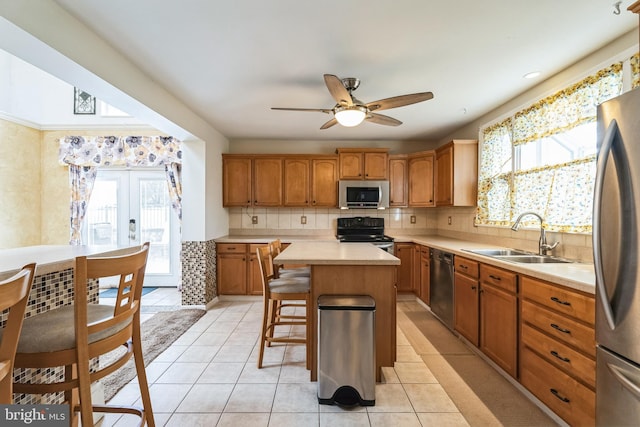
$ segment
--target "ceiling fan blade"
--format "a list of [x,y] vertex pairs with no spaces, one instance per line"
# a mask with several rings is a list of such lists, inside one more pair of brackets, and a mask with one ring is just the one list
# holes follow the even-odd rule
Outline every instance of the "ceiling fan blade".
[[320,109],[300,108],[287,108],[275,107],[271,107],[272,110],[293,111],[314,112],[322,112],[328,114],[332,112],[332,110],[330,109]]
[[384,115],[372,113],[369,113],[366,118],[367,121],[378,124],[390,126],[398,126],[402,124],[402,122],[394,118]]
[[353,101],[349,92],[345,87],[341,79],[334,75],[328,74],[324,74],[325,83],[329,91],[334,99],[339,105],[344,106],[349,106],[353,105]]
[[335,117],[333,118],[322,125],[320,129],[323,130],[331,127],[338,123],[336,118]]
[[433,98],[433,92],[423,92],[421,93],[417,93],[387,98],[365,104],[370,111],[382,110],[400,107],[429,100]]

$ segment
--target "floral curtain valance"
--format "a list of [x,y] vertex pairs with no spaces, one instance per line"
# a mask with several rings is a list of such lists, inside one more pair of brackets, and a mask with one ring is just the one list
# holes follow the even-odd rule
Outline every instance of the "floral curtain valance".
[[174,137],[154,136],[67,136],[59,140],[59,161],[63,164],[71,164],[79,166],[125,166],[129,167],[140,166],[152,167],[165,165],[173,163],[182,163],[182,157],[181,142]]
[[630,62],[632,74],[632,88],[636,88],[640,86],[640,54],[636,53],[630,58]]
[[555,94],[539,101],[530,107],[515,114],[513,118],[513,145],[518,145],[533,141],[571,129],[579,124],[596,120],[596,111],[597,105],[621,93],[622,87],[622,63],[616,63]]

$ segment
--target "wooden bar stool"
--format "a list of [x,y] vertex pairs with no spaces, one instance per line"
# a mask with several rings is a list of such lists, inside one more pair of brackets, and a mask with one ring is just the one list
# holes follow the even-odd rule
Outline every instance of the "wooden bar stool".
[[[263,317],[259,357],[257,367],[262,368],[265,343],[268,347],[272,343],[302,343],[307,345],[307,366],[310,362],[308,340],[310,336],[308,322],[310,305],[310,281],[308,277],[288,277],[274,278],[272,267],[273,263],[269,247],[259,247],[257,251],[257,257],[262,275],[263,291]],[[286,336],[277,337],[274,333],[276,326],[294,326],[301,325],[306,326],[306,338],[297,338]],[[283,314],[282,310],[297,307],[305,307],[305,315]]]
[[0,332],[0,404],[9,404],[13,403],[13,373],[14,361],[19,338],[23,323],[28,300],[33,281],[35,268],[35,264],[33,263],[23,267],[20,272],[6,280],[0,282],[0,313],[8,309],[8,315],[6,323],[4,327]]
[[[140,336],[140,304],[149,246],[148,242],[135,252],[127,255],[108,257],[76,257],[74,272],[74,304],[58,308],[26,319],[18,345],[15,368],[44,369],[63,366],[66,374],[62,381],[42,384],[30,383],[14,383],[14,393],[41,394],[64,391],[66,401],[70,406],[72,425],[77,425],[79,412],[83,426],[93,426],[93,412],[123,413],[134,414],[140,417],[140,427],[146,422],[149,426],[155,426],[144,365]],[[133,407],[93,405],[91,398],[91,383],[100,379],[122,367],[133,355],[144,409]],[[87,280],[113,276],[120,277],[115,306],[87,303]],[[122,356],[107,366],[90,370],[90,360],[122,347],[126,349]]]

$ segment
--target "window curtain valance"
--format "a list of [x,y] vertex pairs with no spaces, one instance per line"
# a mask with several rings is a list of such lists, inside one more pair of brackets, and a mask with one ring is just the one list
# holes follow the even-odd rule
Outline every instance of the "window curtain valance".
[[595,120],[597,105],[621,93],[622,87],[622,62],[618,62],[553,95],[539,101],[530,107],[515,114],[512,121],[513,133],[513,145],[516,146],[569,130],[583,123]]
[[71,164],[79,166],[120,166],[133,167],[137,166],[152,167],[175,163],[182,163],[182,157],[181,142],[174,137],[154,136],[67,136],[59,140],[59,161],[63,164]]
[[630,62],[632,75],[632,88],[636,88],[640,86],[640,54],[636,53],[630,58]]

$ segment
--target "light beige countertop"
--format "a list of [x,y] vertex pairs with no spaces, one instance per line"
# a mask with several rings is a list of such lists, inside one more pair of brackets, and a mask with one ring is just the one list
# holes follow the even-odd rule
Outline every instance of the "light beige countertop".
[[[592,294],[595,294],[595,275],[592,263],[560,263],[538,264],[526,264],[503,261],[495,258],[474,254],[464,249],[479,249],[504,248],[499,246],[458,239],[449,238],[436,235],[398,235],[392,234],[396,243],[415,243],[450,252],[456,255],[499,267],[540,279]],[[241,235],[243,236],[226,236],[214,240],[219,243],[267,243],[277,238],[286,243],[293,242],[309,242],[317,247],[322,242],[332,242],[339,245],[334,236],[303,236],[299,235],[291,236],[284,235],[272,236],[261,235],[257,236]],[[378,249],[373,248],[378,252],[385,252]]]
[[41,245],[0,250],[0,280],[9,277],[21,269],[25,265],[34,262],[36,263],[36,275],[42,275],[59,271],[74,267],[74,259],[78,256],[109,255],[124,254],[137,248],[137,246],[130,247],[104,246],[89,246],[83,245],[79,246],[63,245]]
[[481,243],[449,238],[441,236],[427,235],[413,235],[409,236],[394,236],[395,242],[411,242],[446,251],[470,259],[510,270],[519,273],[565,286],[595,295],[595,276],[593,264],[583,263],[559,263],[537,264],[527,264],[504,261],[496,258],[480,255],[465,251],[465,249],[498,249],[503,247]]
[[294,242],[274,258],[274,262],[285,264],[332,265],[400,265],[400,260],[394,256],[380,249],[369,243],[340,243],[335,239],[332,241],[298,241]]

